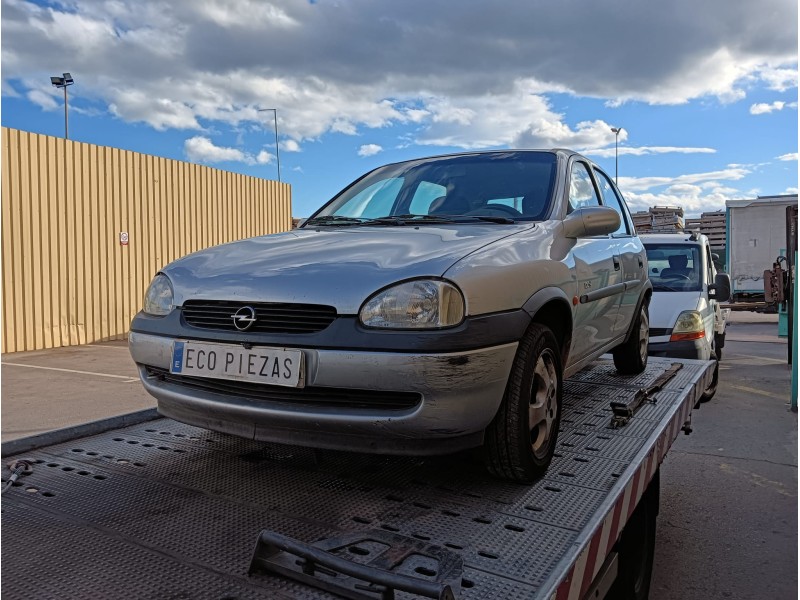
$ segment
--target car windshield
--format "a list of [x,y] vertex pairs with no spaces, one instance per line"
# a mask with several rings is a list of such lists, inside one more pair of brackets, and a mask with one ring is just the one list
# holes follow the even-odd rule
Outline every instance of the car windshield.
[[542,220],[549,212],[556,168],[556,156],[548,152],[503,151],[416,160],[382,167],[371,172],[344,190],[309,220],[308,224],[339,226],[356,224],[379,225],[467,222],[511,223],[518,220],[533,221]]
[[654,291],[680,292],[685,291],[699,291],[703,288],[701,282],[702,264],[700,258],[699,245],[678,245],[645,243],[649,267],[649,277],[653,285]]

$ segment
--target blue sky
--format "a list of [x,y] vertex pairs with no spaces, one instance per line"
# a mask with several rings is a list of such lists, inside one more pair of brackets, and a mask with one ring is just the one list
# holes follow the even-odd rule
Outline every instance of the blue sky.
[[292,185],[294,216],[307,216],[349,182],[375,166],[409,158],[464,150],[516,147],[566,147],[581,151],[614,174],[614,127],[621,127],[619,184],[633,211],[656,205],[682,205],[690,215],[724,208],[725,200],[797,192],[797,3],[793,0],[703,0],[669,0],[657,4],[623,0],[590,3],[529,0],[423,2],[244,0],[68,0],[54,1],[2,0],[2,125],[57,136],[63,135],[63,98],[48,79],[68,70],[77,81],[70,89],[70,138],[189,161],[265,178],[277,179],[272,112],[258,109],[277,108],[282,179]]

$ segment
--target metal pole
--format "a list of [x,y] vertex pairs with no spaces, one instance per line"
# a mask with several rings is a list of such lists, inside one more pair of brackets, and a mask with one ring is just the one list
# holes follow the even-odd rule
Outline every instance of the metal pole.
[[67,85],[63,86],[64,91],[65,113],[65,139],[69,139],[68,134],[68,110],[67,89]]
[[615,185],[618,185],[618,141],[619,129],[617,129],[615,133]]
[[274,127],[275,133],[276,153],[277,165],[278,177],[278,181],[281,182],[281,171],[280,167],[279,146],[278,130],[277,119],[277,109],[270,108],[266,109],[257,109],[258,112],[273,111],[274,115]]
[[276,154],[278,177],[278,181],[281,182],[281,174],[279,152],[278,132],[277,117],[277,109],[272,109],[274,113],[275,140],[276,146]]

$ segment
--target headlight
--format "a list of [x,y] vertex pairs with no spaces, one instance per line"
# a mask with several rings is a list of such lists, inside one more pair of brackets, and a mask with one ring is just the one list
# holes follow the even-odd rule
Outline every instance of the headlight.
[[439,280],[416,280],[402,283],[377,293],[364,304],[359,314],[360,322],[367,327],[402,329],[427,329],[442,328],[457,325],[463,320],[465,312],[464,300],[460,290],[448,282]]
[[705,329],[702,317],[698,311],[683,311],[679,316],[674,326],[670,341],[676,341],[700,339],[705,337]]
[[168,277],[162,274],[157,274],[153,279],[148,288],[144,300],[144,312],[151,315],[158,316],[163,316],[167,314],[172,310],[173,296],[173,291],[172,286]]

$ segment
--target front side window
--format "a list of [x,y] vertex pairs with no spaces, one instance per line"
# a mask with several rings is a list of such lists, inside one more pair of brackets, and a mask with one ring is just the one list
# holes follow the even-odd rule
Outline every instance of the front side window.
[[649,267],[649,277],[653,285],[654,291],[680,292],[685,291],[698,291],[702,289],[702,278],[703,268],[699,245],[682,245],[645,243]]
[[386,166],[375,170],[343,191],[311,218],[310,221],[340,223],[342,218],[365,219],[387,217],[434,217],[438,220],[452,219],[458,222],[465,222],[476,217],[503,217],[525,221],[543,220],[550,213],[556,170],[556,156],[549,152],[498,151],[418,160]]
[[600,202],[593,182],[586,163],[575,161],[572,166],[570,175],[569,196],[569,203],[570,211],[589,206],[600,206]]
[[622,202],[606,174],[595,168],[595,174],[602,197],[604,205],[614,208],[620,215],[621,224],[619,229],[612,235],[629,235],[630,233],[626,217],[626,211],[624,210]]

